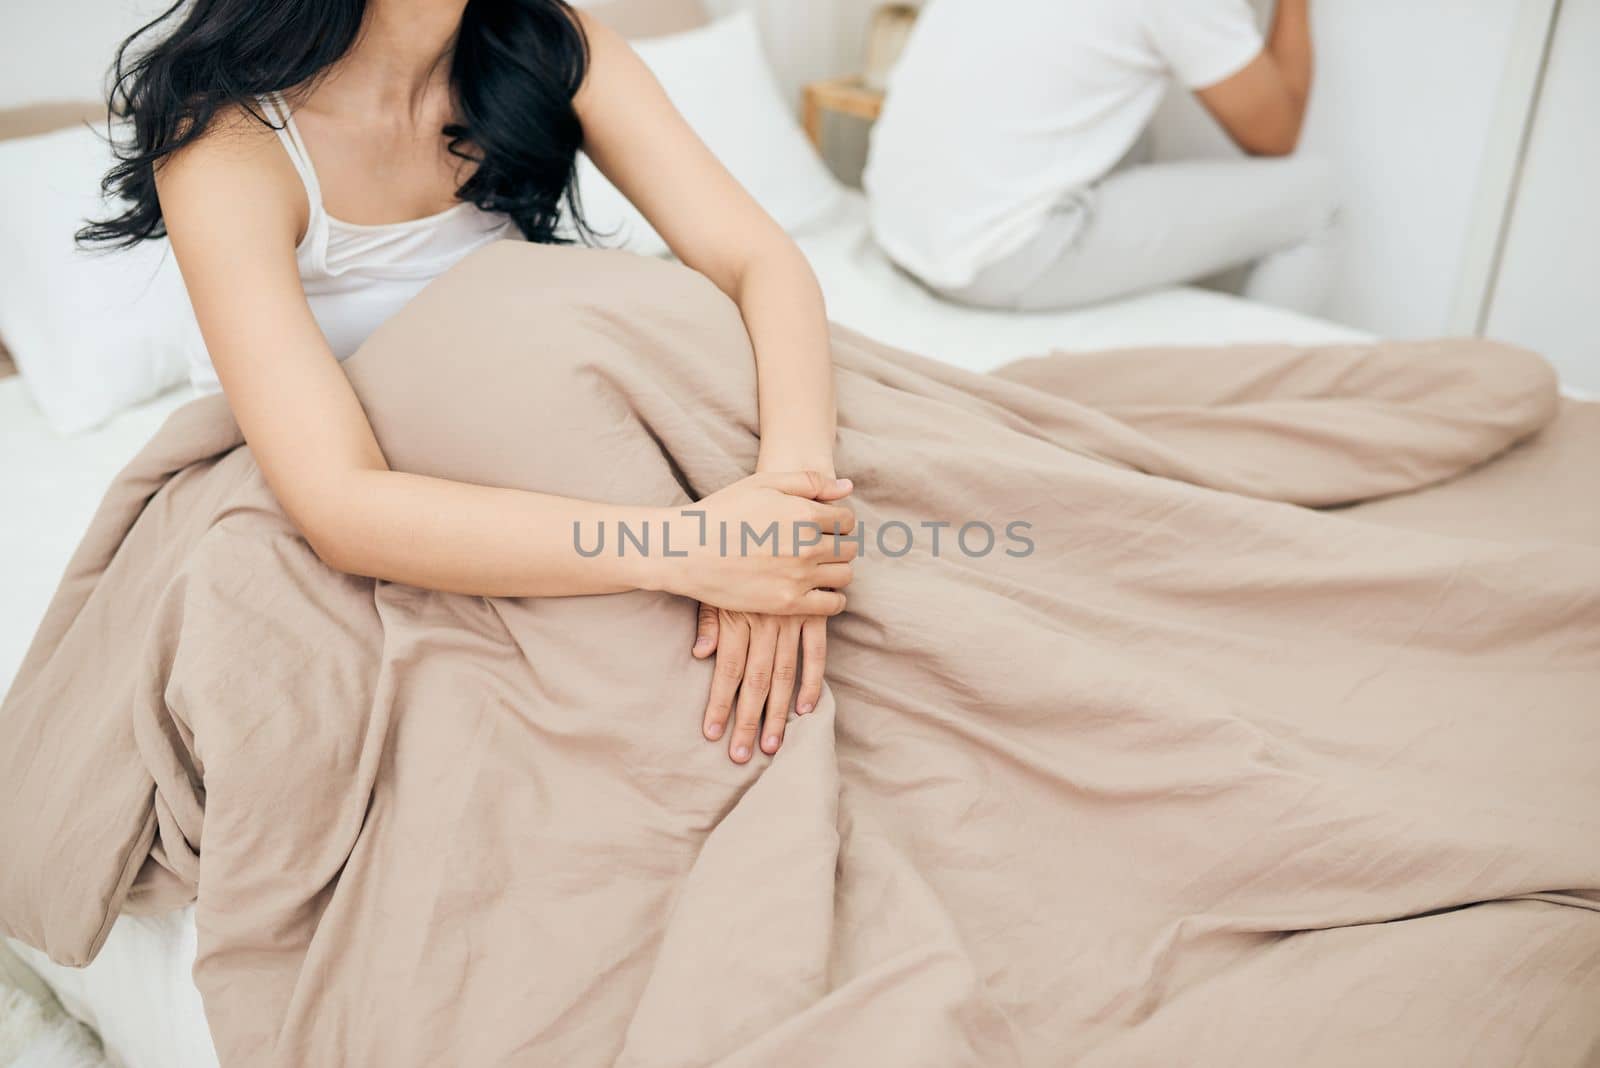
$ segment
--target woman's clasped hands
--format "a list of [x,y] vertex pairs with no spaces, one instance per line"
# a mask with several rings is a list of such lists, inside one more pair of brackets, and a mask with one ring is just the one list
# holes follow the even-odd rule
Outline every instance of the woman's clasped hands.
[[801,717],[813,711],[821,700],[827,649],[827,619],[844,611],[860,542],[849,537],[855,530],[855,514],[842,502],[853,490],[852,482],[811,471],[757,473],[668,518],[667,542],[674,549],[660,588],[700,601],[693,655],[699,659],[716,658],[713,680],[701,727],[705,738],[716,742],[726,737],[730,759],[744,765],[760,750],[772,756],[782,745],[791,708]]

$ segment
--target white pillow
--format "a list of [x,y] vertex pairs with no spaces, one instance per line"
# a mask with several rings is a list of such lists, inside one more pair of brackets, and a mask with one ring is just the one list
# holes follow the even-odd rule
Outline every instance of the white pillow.
[[[756,21],[750,11],[741,11],[699,29],[633,44],[690,125],[739,182],[784,229],[793,233],[831,214],[840,202],[841,188],[802,133],[784,98],[763,50]],[[578,161],[578,192],[586,218],[605,246],[619,246],[644,255],[666,255],[668,246],[629,201],[602,175],[585,154]]]
[[95,130],[83,127],[0,143],[0,301],[0,332],[32,397],[57,432],[74,433],[93,428],[119,412],[186,381],[191,351],[202,344],[185,288],[166,241],[148,241],[128,251],[84,251],[75,246],[74,233],[89,217],[103,218],[107,210],[98,185],[113,162],[111,150]]

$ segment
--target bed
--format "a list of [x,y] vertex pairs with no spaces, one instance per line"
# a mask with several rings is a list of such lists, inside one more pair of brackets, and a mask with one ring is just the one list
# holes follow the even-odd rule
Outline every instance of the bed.
[[[1094,349],[1140,345],[1280,340],[1313,343],[1361,339],[1359,331],[1202,289],[1172,289],[1070,313],[1009,315],[965,309],[938,300],[895,269],[874,247],[866,232],[864,203],[852,194],[831,219],[798,237],[824,285],[833,318],[871,337],[982,372],[1015,358],[1054,349]],[[108,482],[170,413],[190,398],[187,390],[175,390],[85,435],[65,439],[53,433],[30,403],[20,378],[0,379],[0,454],[27,459],[0,466],[0,497],[10,502],[17,520],[0,525],[0,582],[9,593],[0,622],[0,678],[8,686],[63,568]],[[197,949],[193,912],[186,910],[161,917],[122,917],[95,964],[81,970],[59,967],[29,948],[13,943],[12,949],[45,979],[69,1011],[97,1028],[113,1060],[130,1068],[197,1068],[216,1064],[198,993],[188,975]]]
[[[1359,331],[1202,289],[1170,289],[1071,313],[1019,315],[977,311],[941,302],[895,269],[875,248],[866,231],[864,202],[848,193],[832,217],[796,235],[820,276],[834,319],[871,337],[975,371],[988,371],[1020,356],[1056,349],[1101,349],[1127,346],[1274,341],[1317,343],[1364,339]],[[31,403],[19,377],[0,378],[0,486],[7,510],[0,531],[0,672],[0,693],[7,688],[64,567],[108,482],[171,413],[189,399],[188,390],[176,390],[123,414],[96,431],[71,438],[54,434]],[[81,970],[56,966],[35,950],[13,943],[10,948],[45,980],[69,1011],[98,1029],[111,1062],[132,1068],[210,1066],[218,1063],[198,992],[190,977],[197,947],[193,908],[158,917],[121,917],[95,963]],[[657,15],[668,5],[651,3]],[[1516,477],[1508,468],[1501,481]]]
[[[858,214],[849,212],[802,238],[829,290],[846,297],[870,286],[872,298],[834,308],[846,325],[907,345],[922,345],[950,358],[959,353],[955,340],[967,335],[990,346],[967,355],[973,366],[989,366],[1007,356],[1057,347],[1101,347],[1165,341],[1229,341],[1276,336],[1303,342],[1334,341],[1351,333],[1199,291],[1176,291],[1066,316],[1003,320],[935,304],[884,267],[862,240]],[[26,954],[70,1008],[98,1026],[116,1058],[127,1065],[205,1065],[214,1061],[204,1015],[188,973],[195,955],[194,918],[187,912],[155,919],[122,918],[96,963],[79,973],[45,965],[35,954]],[[15,492],[22,515],[39,516],[37,523],[12,525],[5,576],[30,576],[44,589],[69,549],[103,479],[181,396],[167,397],[93,435],[64,443],[42,432],[14,381],[0,384],[7,447],[39,457],[25,484],[18,472],[5,472],[0,489]],[[6,665],[15,661],[11,643],[26,641],[32,608],[18,608],[6,620]],[[1518,458],[1512,457],[1469,480],[1515,480]],[[1590,479],[1553,495],[1555,504],[1583,505],[1571,490],[1593,485]],[[1594,408],[1583,417],[1589,444],[1600,439]],[[1502,511],[1515,512],[1521,503],[1512,496],[1498,496]],[[45,516],[53,516],[62,526],[46,527]]]

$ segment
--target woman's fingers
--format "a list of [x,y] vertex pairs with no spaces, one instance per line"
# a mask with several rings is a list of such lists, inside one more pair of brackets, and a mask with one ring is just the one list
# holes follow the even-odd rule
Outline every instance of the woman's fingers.
[[735,616],[722,614],[719,619],[719,634],[716,663],[703,725],[703,733],[708,740],[716,741],[723,736],[746,665],[749,640],[749,627],[743,620]]
[[853,580],[854,573],[851,565],[843,563],[829,563],[820,565],[815,570],[812,580],[817,588],[828,590],[840,590],[849,586]]
[[862,547],[858,541],[852,540],[837,539],[830,536],[825,538],[820,547],[821,555],[816,559],[820,563],[850,563],[857,559],[860,554]]
[[782,614],[802,616],[824,616],[829,617],[841,614],[845,610],[847,603],[845,594],[825,589],[813,589],[795,599]]
[[820,702],[825,671],[827,647],[827,619],[819,617],[811,617],[803,620],[801,637],[802,665],[800,684],[797,699],[797,713],[803,717],[813,711]]
[[762,750],[770,755],[775,754],[783,742],[790,706],[797,686],[801,633],[804,620],[796,617],[785,617],[780,621],[773,671],[771,691],[767,701],[761,743]]
[[[711,623],[717,635],[716,663],[703,726],[705,737],[714,741],[729,733],[729,756],[735,764],[746,764],[758,749],[773,756],[783,744],[792,699],[799,715],[809,714],[820,704],[827,656],[827,619],[823,614],[752,618],[713,610]],[[813,591],[817,596],[843,598],[841,594]],[[707,626],[703,605],[700,624]]]
[[832,501],[841,499],[850,495],[854,490],[853,482],[845,477],[834,480],[832,485],[821,493],[815,499],[823,501]]
[[739,691],[735,720],[729,743],[729,756],[735,763],[742,764],[751,759],[755,748],[763,710],[770,692],[774,669],[779,628],[776,619],[758,619],[750,628],[748,652]]
[[766,472],[754,476],[760,484],[790,495],[816,500],[831,500],[846,496],[853,490],[853,484],[847,479],[830,478],[816,471]]
[[[820,531],[824,535],[849,535],[854,531],[856,522],[855,512],[845,505],[819,503],[812,506],[810,520]],[[829,539],[824,538],[824,544]]]
[[698,659],[704,659],[716,652],[719,630],[719,613],[715,607],[701,602],[698,609],[697,630],[692,655]]

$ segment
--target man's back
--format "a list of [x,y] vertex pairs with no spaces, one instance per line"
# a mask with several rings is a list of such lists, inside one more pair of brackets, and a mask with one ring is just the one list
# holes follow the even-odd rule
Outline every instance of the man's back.
[[964,286],[983,268],[1027,243],[1062,197],[1103,178],[1137,141],[1174,76],[1188,87],[1212,85],[1242,68],[1261,52],[1261,38],[1245,0],[930,0],[893,75],[865,177],[877,238],[892,258],[934,287]]

